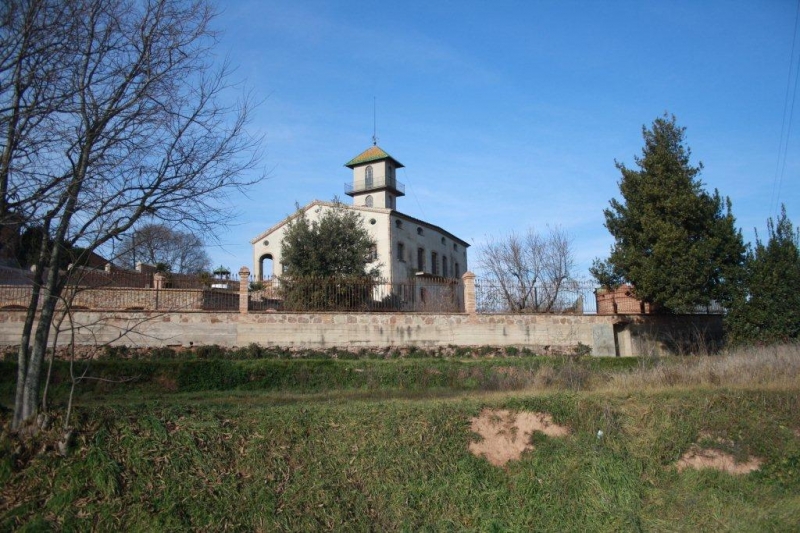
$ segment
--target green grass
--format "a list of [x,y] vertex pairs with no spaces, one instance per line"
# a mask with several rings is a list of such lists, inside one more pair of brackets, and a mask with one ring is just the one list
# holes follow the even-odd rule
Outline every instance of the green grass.
[[[577,391],[555,383],[542,389],[485,386],[465,387],[449,381],[463,369],[479,370],[478,384],[491,384],[493,372],[515,363],[541,377],[542,367],[588,371],[589,383],[614,381],[606,374],[642,372],[640,364],[615,370],[612,363],[557,361],[523,357],[503,360],[383,360],[223,361],[229,365],[193,366],[204,361],[135,361],[94,368],[112,375],[139,373],[149,379],[106,389],[88,383],[75,415],[79,432],[70,454],[64,459],[51,451],[39,452],[58,432],[41,434],[23,451],[8,436],[0,441],[0,530],[91,530],[158,531],[207,530],[282,531],[795,531],[800,510],[800,399],[797,387],[705,386]],[[501,469],[469,453],[470,420],[486,407],[545,412],[572,431],[567,438],[532,437],[535,448]],[[672,465],[694,443],[718,447],[741,459],[756,455],[764,460],[761,470],[741,477],[710,470],[678,472]],[[170,379],[178,385],[172,392],[162,386]],[[425,387],[415,380],[431,375]]]

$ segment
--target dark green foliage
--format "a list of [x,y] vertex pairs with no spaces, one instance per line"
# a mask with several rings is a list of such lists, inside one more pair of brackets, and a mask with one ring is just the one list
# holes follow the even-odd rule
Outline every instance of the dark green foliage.
[[192,350],[198,359],[209,359],[224,358],[226,354],[226,349],[215,344],[213,345],[204,345],[198,346]]
[[[54,241],[46,232],[44,228],[40,226],[30,226],[25,229],[19,238],[19,244],[16,250],[16,260],[21,267],[26,268],[37,264],[41,251],[43,240],[47,238],[47,253],[50,254],[54,246]],[[62,269],[66,269],[70,264],[77,265],[85,265],[90,258],[90,256],[83,248],[64,243],[62,243],[62,253],[59,264]]]
[[723,199],[717,191],[712,194],[707,193],[698,177],[703,165],[692,166],[690,162],[691,151],[684,143],[685,128],[677,126],[674,115],[655,119],[651,129],[643,128],[644,146],[641,157],[634,158],[638,169],[631,169],[619,162],[615,163],[622,175],[619,184],[622,200],[612,199],[609,208],[604,211],[607,228],[615,240],[610,257],[604,261],[596,260],[590,272],[604,285],[613,286],[623,282],[630,282],[638,299],[658,305],[663,311],[686,312],[715,300],[726,305],[732,298],[732,288],[740,277],[745,250],[740,233],[735,227],[729,198]]
[[372,261],[375,244],[364,227],[358,214],[335,201],[333,208],[323,208],[317,221],[310,221],[303,210],[299,210],[289,223],[282,242],[282,261],[286,274],[281,280],[281,288],[284,299],[284,308],[292,310],[354,310],[366,308],[371,300],[372,284],[379,274],[376,266],[368,267]]
[[574,355],[578,357],[588,356],[591,355],[592,347],[579,342],[574,349]]
[[289,222],[282,244],[282,262],[288,273],[294,277],[369,277],[376,274],[375,268],[369,270],[368,265],[371,261],[371,250],[375,244],[364,227],[361,219],[356,212],[348,209],[337,201],[332,208],[323,208],[318,220],[310,221],[303,210],[299,210],[294,218]]
[[767,343],[782,342],[800,339],[800,245],[797,231],[788,218],[784,206],[776,224],[772,219],[767,220],[769,240],[765,244],[757,237],[755,248],[747,255],[745,280],[739,296],[734,302],[725,321],[726,329],[730,340],[735,343]]

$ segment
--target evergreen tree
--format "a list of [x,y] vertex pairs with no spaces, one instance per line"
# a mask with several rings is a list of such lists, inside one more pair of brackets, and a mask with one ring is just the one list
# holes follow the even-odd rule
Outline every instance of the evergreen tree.
[[770,217],[767,223],[769,238],[765,245],[757,236],[755,248],[747,257],[744,290],[734,302],[726,319],[726,330],[730,341],[734,343],[763,343],[782,342],[800,339],[800,244],[798,240],[798,230],[794,229],[783,207],[776,225]]
[[732,298],[732,290],[740,276],[745,250],[740,232],[735,228],[730,201],[722,198],[716,190],[711,194],[707,193],[698,177],[703,165],[693,166],[690,162],[691,151],[684,143],[685,128],[677,126],[674,116],[664,115],[653,122],[651,129],[643,128],[644,146],[641,157],[634,158],[638,169],[627,168],[623,163],[615,162],[622,175],[619,184],[622,200],[612,199],[609,208],[604,210],[607,228],[616,240],[606,261],[596,260],[590,272],[603,284],[631,283],[638,298],[668,312],[687,312],[700,305],[708,305],[712,300],[726,305]]
[[282,242],[282,261],[286,274],[281,281],[285,305],[288,309],[309,310],[359,309],[369,304],[373,283],[378,275],[378,268],[373,263],[376,243],[372,240],[359,215],[336,201],[333,207],[322,211],[318,219],[311,222],[301,209],[289,223]]

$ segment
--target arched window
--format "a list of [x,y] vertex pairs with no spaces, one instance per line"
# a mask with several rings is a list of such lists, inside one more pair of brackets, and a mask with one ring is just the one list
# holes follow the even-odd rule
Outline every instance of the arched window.
[[369,207],[373,207],[373,198],[371,195],[367,195],[365,199],[365,206]]
[[372,166],[367,166],[365,170],[365,189],[369,189],[373,187],[373,170]]
[[265,254],[260,257],[258,266],[259,270],[257,280],[262,281],[269,280],[274,275],[273,268],[273,258],[272,254]]

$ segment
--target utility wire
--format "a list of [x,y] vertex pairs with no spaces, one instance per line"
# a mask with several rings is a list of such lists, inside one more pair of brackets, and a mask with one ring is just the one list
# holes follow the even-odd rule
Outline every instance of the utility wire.
[[[788,155],[788,146],[792,127],[793,113],[796,97],[798,81],[800,74],[800,62],[795,69],[795,53],[797,37],[798,23],[800,19],[800,0],[798,0],[797,5],[789,67],[782,120],[778,154],[769,211],[778,217],[778,207],[780,203],[780,193]],[[794,70],[794,84],[792,84],[792,74]],[[791,105],[788,104],[791,93]],[[789,109],[787,126],[787,108]]]
[[411,186],[410,181],[408,177],[408,174],[405,167],[403,167],[403,174],[404,178],[408,184],[412,194],[417,204],[422,215],[422,219],[427,219],[427,215],[426,215],[418,198],[414,190]]

